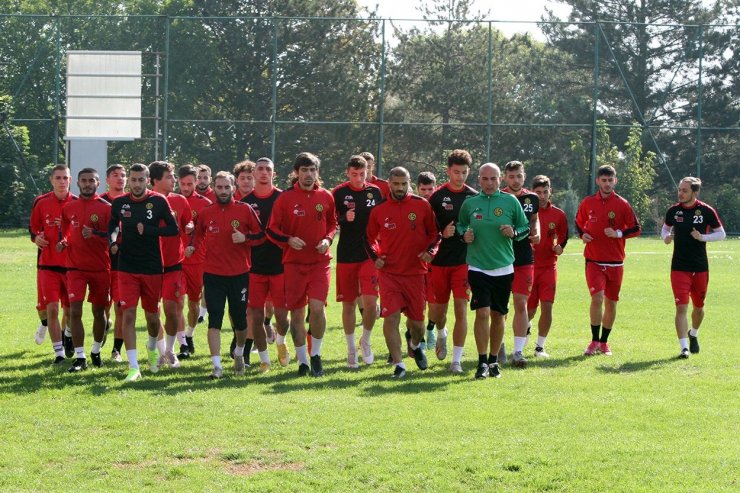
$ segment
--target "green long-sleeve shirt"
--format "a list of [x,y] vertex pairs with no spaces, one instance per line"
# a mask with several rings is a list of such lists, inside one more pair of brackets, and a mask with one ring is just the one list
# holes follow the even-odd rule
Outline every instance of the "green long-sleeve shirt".
[[499,228],[504,225],[511,225],[516,233],[515,241],[522,240],[528,237],[529,229],[529,223],[518,200],[512,195],[498,191],[491,195],[481,193],[465,200],[460,210],[457,226],[458,233],[463,234],[470,227],[474,232],[474,241],[467,248],[467,264],[482,270],[495,270],[513,264],[514,258],[512,239],[503,235]]

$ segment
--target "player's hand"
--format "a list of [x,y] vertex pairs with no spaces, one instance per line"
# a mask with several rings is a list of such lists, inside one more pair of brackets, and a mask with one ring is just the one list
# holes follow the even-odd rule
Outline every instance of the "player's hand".
[[36,236],[34,241],[39,249],[41,249],[45,248],[49,245],[49,241],[45,238],[45,234],[42,232]]
[[195,251],[195,247],[193,246],[187,246],[185,249],[185,256],[189,258],[192,256]]
[[140,235],[143,235],[144,231],[144,227],[143,223],[139,222],[138,224],[137,222],[137,230]]
[[455,230],[454,221],[451,221],[442,231],[442,238],[449,238],[453,236],[455,232]]
[[427,263],[431,262],[433,258],[431,254],[429,252],[425,251],[423,252],[421,252],[418,256],[422,261]]
[[116,255],[118,252],[119,248],[117,243],[113,243],[110,247],[110,252],[112,255]]
[[347,221],[349,222],[353,222],[355,219],[356,214],[354,208],[350,208],[346,213],[345,216]]
[[384,267],[385,261],[386,256],[384,255],[379,257],[378,257],[375,262],[375,265],[376,269],[381,269]]
[[323,254],[329,249],[330,245],[329,241],[326,239],[322,239],[315,247],[317,251],[319,254]]
[[618,230],[612,229],[614,228],[608,227],[610,228],[605,228],[604,231],[605,235],[610,238],[619,238],[619,235]]
[[510,238],[514,238],[515,235],[513,227],[510,225],[501,225],[500,228],[501,233],[505,236]]
[[190,235],[194,230],[194,225],[193,221],[190,221],[186,224],[185,229],[185,234]]
[[235,245],[236,244],[244,243],[246,239],[246,236],[242,233],[235,227],[233,228],[232,237],[232,241]]
[[530,242],[535,245],[540,243],[541,237],[539,233],[531,235],[528,237]]
[[590,243],[593,239],[593,237],[588,233],[583,233],[581,237],[582,241],[585,243]]
[[692,230],[690,234],[692,237],[693,238],[698,241],[703,241],[702,238],[702,234],[694,228],[692,228]]
[[563,248],[559,245],[561,244],[556,244],[552,247],[552,251],[557,255],[561,255],[563,252]]
[[62,252],[66,247],[66,243],[63,241],[61,241],[56,244],[56,251],[58,252]]
[[301,250],[306,244],[303,240],[297,237],[290,237],[288,241],[288,245],[292,248],[296,250]]
[[664,238],[664,243],[667,245],[671,244],[673,240],[674,236],[673,232],[670,233],[672,234],[670,234]]
[[469,244],[473,242],[475,238],[474,231],[470,228],[468,228],[463,235],[463,240],[464,242]]
[[92,237],[93,235],[93,229],[87,225],[83,225],[81,231],[82,236],[84,239],[88,239]]

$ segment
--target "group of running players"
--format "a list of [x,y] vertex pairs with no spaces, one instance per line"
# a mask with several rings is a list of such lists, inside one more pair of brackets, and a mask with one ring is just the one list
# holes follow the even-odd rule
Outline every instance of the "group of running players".
[[[146,316],[148,369],[154,374],[164,367],[176,368],[194,353],[193,331],[206,314],[213,380],[223,377],[220,341],[226,306],[233,334],[230,351],[235,376],[244,375],[254,345],[262,373],[270,370],[268,344],[275,343],[279,365],[286,367],[292,358],[285,341],[290,330],[299,375],[323,376],[322,352],[330,278],[331,246],[337,232],[335,297],[342,305],[342,324],[346,340],[348,369],[374,363],[371,333],[380,316],[394,379],[406,376],[400,328],[402,314],[406,316],[405,351],[421,371],[428,367],[427,348],[443,361],[448,353],[447,311],[451,297],[453,308],[451,373],[462,374],[468,310],[475,310],[474,333],[478,357],[475,378],[501,377],[500,365],[510,359],[513,367],[526,368],[525,350],[536,311],[540,309],[534,358],[549,358],[545,345],[551,326],[557,279],[557,261],[568,243],[568,221],[564,212],[551,204],[552,186],[548,176],[536,175],[527,190],[524,164],[512,160],[501,169],[491,162],[478,168],[478,192],[466,184],[473,162],[470,152],[458,149],[447,156],[446,182],[438,186],[434,174],[425,171],[417,176],[415,195],[407,168],[391,168],[387,181],[374,176],[374,156],[366,152],[350,157],[346,169],[347,180],[330,191],[321,186],[319,157],[303,152],[294,159],[292,186],[283,192],[275,186],[276,169],[269,157],[238,163],[232,173],[221,171],[212,176],[208,165],[174,167],[168,162],[110,166],[106,172],[107,192],[98,196],[100,177],[92,167],[78,171],[79,197],[70,193],[70,171],[64,164],[53,167],[50,179],[53,190],[35,199],[28,230],[39,251],[37,273],[39,325],[34,339],[41,345],[49,332],[57,366],[73,357],[70,373],[88,369],[82,313],[86,294],[93,314],[91,364],[102,367],[101,349],[110,331],[114,334],[111,360],[121,362],[124,343],[129,367],[126,382],[140,379],[135,326],[139,304]],[[586,280],[591,297],[590,314],[592,338],[583,355],[612,354],[608,341],[615,319],[622,279],[626,239],[640,235],[641,227],[629,203],[615,192],[618,177],[612,165],[598,168],[596,193],[582,200],[575,218],[575,231],[585,244]],[[681,359],[699,351],[697,332],[701,324],[708,281],[706,242],[722,240],[725,234],[715,209],[697,199],[702,181],[688,176],[679,183],[678,202],[667,211],[661,235],[666,244],[674,243],[671,275]],[[503,342],[505,322],[513,293],[513,351],[508,355]],[[358,347],[355,332],[358,306],[362,330]],[[688,322],[688,300],[692,301],[691,328]]]

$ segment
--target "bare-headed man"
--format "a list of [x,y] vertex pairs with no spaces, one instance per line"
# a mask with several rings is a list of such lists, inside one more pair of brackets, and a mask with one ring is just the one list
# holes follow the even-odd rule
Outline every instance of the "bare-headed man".
[[196,166],[197,170],[197,176],[196,191],[213,202],[215,202],[216,198],[215,192],[211,186],[211,182],[212,172],[210,167],[205,164],[200,164]]

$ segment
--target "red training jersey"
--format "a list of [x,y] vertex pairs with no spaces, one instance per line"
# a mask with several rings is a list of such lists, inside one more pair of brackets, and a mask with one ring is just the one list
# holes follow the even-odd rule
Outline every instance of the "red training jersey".
[[540,243],[532,245],[534,253],[534,267],[547,267],[556,265],[558,256],[552,249],[559,244],[564,249],[568,240],[568,224],[566,215],[564,211],[554,206],[549,201],[546,206],[538,209],[538,217],[540,228]]
[[[193,245],[196,249],[192,256],[184,259],[183,264],[192,265],[201,263],[205,260],[206,250],[201,240],[200,244],[195,244],[194,241],[195,230],[188,235],[185,231],[181,231],[184,246]],[[186,198],[191,208],[191,217],[195,225],[197,224],[198,217],[202,210],[213,203],[211,200],[195,192]]]
[[[67,245],[67,268],[72,269],[97,272],[103,270],[110,270],[111,266],[108,245],[107,229],[111,214],[111,205],[96,194],[90,198],[81,197],[77,200],[68,202],[62,209],[62,229],[63,239]],[[86,226],[92,229],[92,236],[86,239],[82,234],[82,229]]]
[[425,274],[428,266],[419,258],[420,253],[427,252],[434,256],[437,250],[439,238],[435,217],[430,204],[424,199],[416,195],[409,194],[399,201],[391,197],[372,209],[367,228],[367,238],[372,250],[368,253],[373,260],[384,256],[384,265],[381,270],[389,273],[404,275]]
[[[640,235],[641,227],[632,208],[624,198],[613,192],[607,197],[603,198],[598,190],[594,195],[586,196],[580,205],[575,219],[579,237],[586,233],[591,235],[593,240],[585,245],[584,256],[587,261],[606,264],[622,264],[625,257],[625,239]],[[622,238],[610,238],[603,232],[607,228],[622,231]]]
[[[198,245],[202,240],[208,253],[203,266],[203,271],[210,274],[225,276],[233,276],[243,274],[250,270],[251,246],[264,242],[264,236],[258,219],[253,209],[245,203],[232,201],[227,204],[215,203],[203,209],[198,216],[195,232],[194,244]],[[235,229],[247,236],[244,243],[233,243],[232,236]]]
[[[316,185],[309,191],[302,190],[297,182],[293,187],[280,194],[275,202],[266,233],[271,240],[283,248],[283,263],[311,264],[328,262],[332,257],[329,249],[323,254],[317,251],[316,246],[324,239],[332,242],[337,230],[337,223],[335,215],[335,204],[332,194],[327,190]],[[297,237],[305,241],[305,246],[300,250],[295,250],[286,244],[291,237]]]
[[189,244],[189,238],[186,233],[187,226],[192,220],[192,214],[190,205],[187,199],[182,195],[175,193],[169,193],[166,197],[178,226],[180,234],[176,236],[165,237],[161,237],[161,247],[162,251],[163,265],[165,272],[178,269],[171,269],[172,267],[181,265],[185,257],[184,252],[184,246]]
[[199,193],[201,192],[195,192],[193,193],[198,193],[211,201],[213,203],[217,202],[216,201],[216,195],[214,190],[209,186],[202,194]]
[[62,209],[67,203],[77,200],[77,196],[69,193],[62,199],[57,198],[53,191],[36,198],[33,205],[29,225],[29,230],[32,242],[38,236],[43,234],[49,245],[41,250],[36,263],[40,267],[49,267],[66,268],[68,255],[66,249],[61,252],[56,251],[56,244],[62,240]]

